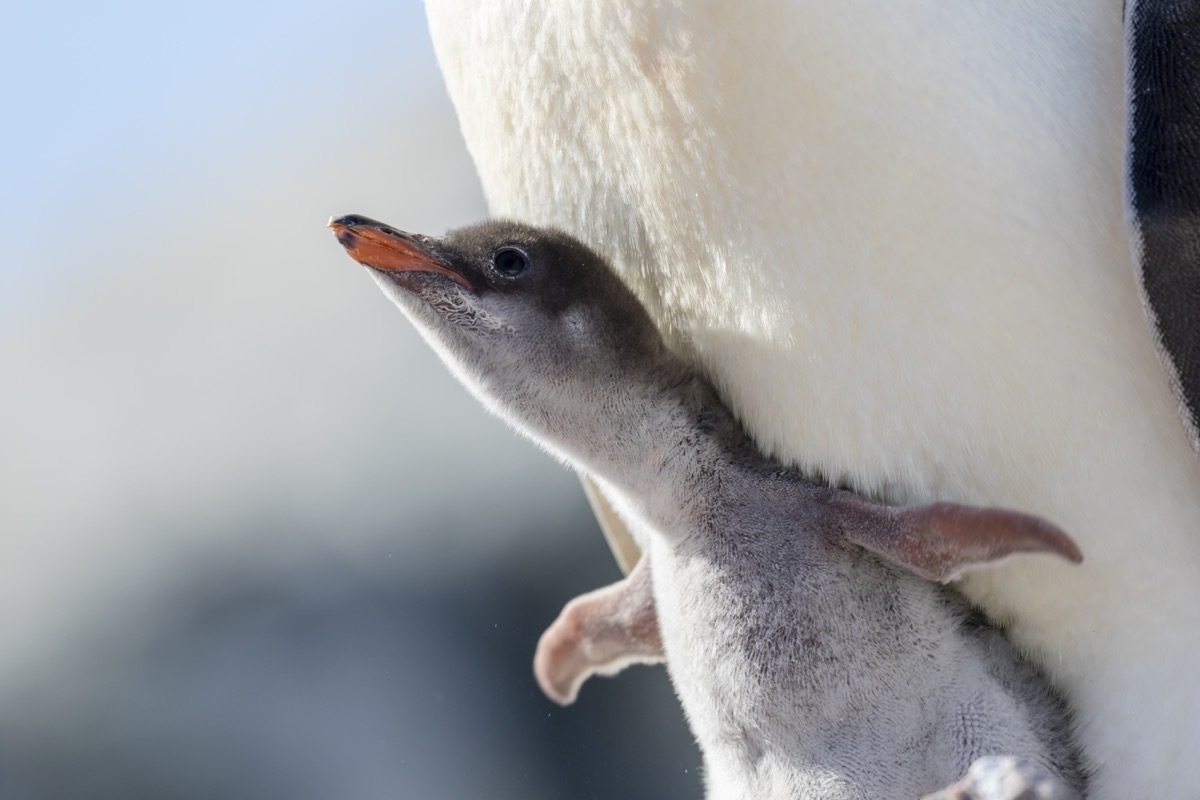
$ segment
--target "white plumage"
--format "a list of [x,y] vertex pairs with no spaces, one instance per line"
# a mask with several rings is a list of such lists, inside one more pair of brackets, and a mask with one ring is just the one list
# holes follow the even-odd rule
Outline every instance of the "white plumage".
[[758,0],[751,2],[427,0],[431,30],[448,86],[493,212],[575,232],[614,261],[674,342],[701,365],[764,448],[858,490],[903,503],[940,499],[1015,507],[1053,519],[1079,542],[1087,559],[1081,569],[1033,560],[967,578],[961,586],[1035,656],[1076,707],[1084,746],[1096,767],[1092,798],[1186,796],[1200,785],[1200,487],[1200,462],[1191,450],[1142,310],[1123,217],[1124,78],[1121,0],[984,1]]

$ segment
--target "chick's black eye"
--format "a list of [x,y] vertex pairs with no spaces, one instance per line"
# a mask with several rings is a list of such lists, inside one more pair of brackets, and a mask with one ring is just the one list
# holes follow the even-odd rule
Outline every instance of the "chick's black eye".
[[511,277],[518,275],[527,269],[529,264],[527,256],[519,250],[512,248],[504,248],[497,251],[493,257],[493,264],[496,271],[503,275]]

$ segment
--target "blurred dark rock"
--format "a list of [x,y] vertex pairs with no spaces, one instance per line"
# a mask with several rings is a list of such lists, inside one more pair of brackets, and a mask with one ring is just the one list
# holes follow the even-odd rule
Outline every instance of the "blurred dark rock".
[[570,596],[615,578],[616,572],[582,505],[577,516],[554,525],[582,531],[531,561],[447,568],[424,587],[391,577],[386,570],[363,570],[338,559],[311,558],[286,570],[266,571],[237,562],[204,564],[158,599],[157,623],[131,637],[119,619],[106,619],[94,638],[116,645],[76,653],[69,666],[31,680],[0,708],[0,795],[7,800],[128,800],[288,798],[292,800],[412,798],[631,798],[700,797],[699,760],[662,668],[635,668],[615,679],[589,682],[576,706],[562,710],[541,696],[529,668],[538,636]]

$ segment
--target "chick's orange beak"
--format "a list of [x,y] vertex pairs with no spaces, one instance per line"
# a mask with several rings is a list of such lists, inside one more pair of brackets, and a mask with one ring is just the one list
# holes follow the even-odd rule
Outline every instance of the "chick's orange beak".
[[327,225],[350,256],[363,265],[385,272],[422,271],[445,275],[464,288],[474,291],[474,287],[468,279],[445,261],[433,255],[411,236],[370,219],[359,215],[348,215],[329,219]]

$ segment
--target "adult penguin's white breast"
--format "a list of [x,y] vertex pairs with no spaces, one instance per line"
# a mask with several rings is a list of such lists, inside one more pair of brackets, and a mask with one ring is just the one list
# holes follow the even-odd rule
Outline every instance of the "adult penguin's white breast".
[[695,356],[764,447],[835,480],[901,503],[939,499],[1005,505],[1045,515],[1071,533],[1086,554],[1082,569],[1034,559],[965,580],[963,587],[1035,655],[1077,708],[1085,747],[1097,767],[1093,798],[1185,796],[1200,782],[1200,463],[1188,444],[1143,314],[1123,218],[1124,81],[1121,0],[1000,3],[995,0],[669,2],[427,0],[431,29],[450,92],[493,212],[570,229],[613,259],[678,346]]

